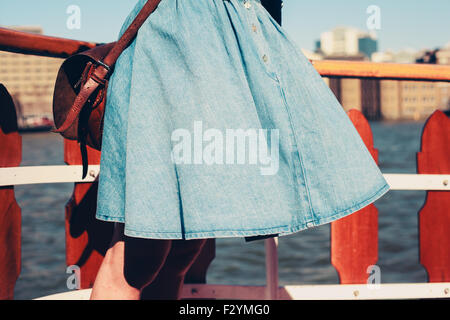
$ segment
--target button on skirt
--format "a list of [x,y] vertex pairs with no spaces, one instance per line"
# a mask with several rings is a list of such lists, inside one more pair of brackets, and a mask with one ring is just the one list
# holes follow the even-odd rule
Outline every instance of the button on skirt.
[[[258,0],[163,0],[142,27],[133,42],[122,54],[117,62],[108,87],[98,193],[97,219],[125,223],[125,234],[132,237],[159,239],[184,239],[263,236],[277,234],[282,236],[334,221],[355,212],[379,199],[389,190],[389,186],[349,118],[327,85],[283,28],[279,26]],[[126,29],[146,1],[140,0],[125,21],[121,33]]]

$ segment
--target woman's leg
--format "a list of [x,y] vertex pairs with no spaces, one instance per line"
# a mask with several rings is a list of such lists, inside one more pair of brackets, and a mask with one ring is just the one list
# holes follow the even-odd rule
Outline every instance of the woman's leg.
[[200,253],[207,240],[208,239],[201,239],[199,240],[172,240],[172,247],[163,267],[158,274],[155,280],[145,288],[142,293],[142,299],[155,300],[161,299],[170,300],[176,300],[180,298],[181,291],[184,281],[185,276],[188,271]]
[[113,239],[100,268],[96,279],[94,285],[91,297],[92,300],[139,300],[142,289],[153,281],[164,264],[167,257],[170,251],[172,240],[156,240],[132,238],[124,235],[124,225],[116,223]]

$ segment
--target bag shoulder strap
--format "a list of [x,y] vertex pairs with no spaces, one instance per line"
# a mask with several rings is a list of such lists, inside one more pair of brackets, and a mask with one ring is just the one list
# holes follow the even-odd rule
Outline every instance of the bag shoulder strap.
[[131,43],[137,34],[140,28],[151,14],[157,7],[162,0],[148,0],[131,24],[112,48],[102,61],[96,61],[97,66],[81,89],[68,113],[63,125],[52,132],[58,133],[62,133],[68,130],[76,120],[85,104],[94,91],[101,85],[105,85],[107,76],[108,77],[113,66],[121,54]]
[[161,1],[162,0],[148,0],[129,27],[127,29],[116,43],[108,54],[103,60],[102,62],[109,67],[115,64],[120,55],[131,43],[140,28],[144,23],[150,15],[156,8]]

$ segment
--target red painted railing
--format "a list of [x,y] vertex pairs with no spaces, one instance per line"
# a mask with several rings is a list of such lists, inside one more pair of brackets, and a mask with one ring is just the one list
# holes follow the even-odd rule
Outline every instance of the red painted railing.
[[[90,288],[93,284],[98,269],[110,240],[112,231],[111,225],[95,219],[97,183],[76,183],[72,197],[66,206],[66,260],[68,265],[78,265],[81,269],[81,288]],[[376,207],[372,204],[354,214],[331,224],[331,263],[337,270],[342,284],[361,284],[367,282],[367,268],[378,260],[378,213]],[[450,282],[450,191],[427,191],[426,202],[419,214],[420,238],[420,260],[427,270],[430,282]],[[21,222],[20,209],[14,197],[14,186],[0,188],[0,299],[13,299],[13,289],[20,272],[20,236]],[[420,66],[410,65],[406,67],[392,64],[352,63],[342,61],[322,62],[313,62],[321,74],[329,76],[387,79],[413,79],[450,81],[450,67],[438,66]],[[417,165],[417,173],[450,174],[450,125],[448,117],[440,111],[436,111],[428,120],[423,132],[421,150],[418,154]],[[96,44],[41,36],[33,36],[0,28],[0,50],[50,56],[64,57]],[[12,100],[4,87],[0,86],[0,167],[19,167],[21,160],[21,138],[18,133],[15,111]],[[187,275],[185,283],[205,283],[207,270],[215,255],[215,240],[210,240]],[[359,111],[350,110],[348,114],[375,160],[378,160],[378,151],[374,149],[372,133],[368,122]],[[76,165],[82,163],[77,142],[66,140],[64,145],[65,151],[65,162],[69,165]],[[94,150],[89,150],[90,164],[99,164],[100,153]]]
[[[14,193],[14,186],[0,188],[0,299],[12,299],[15,283],[20,273],[21,263],[21,210],[16,201]],[[4,86],[0,84],[0,167],[16,167],[20,165],[22,156],[22,140],[18,132],[16,113],[13,101]]]
[[[427,191],[426,200],[419,213],[420,261],[427,271],[430,282],[450,282],[450,191]],[[443,112],[434,112],[427,122],[422,133],[421,150],[417,155],[417,172],[420,174],[446,174],[450,173],[450,120]],[[444,181],[444,184],[449,184],[449,181]]]
[[[331,224],[331,262],[338,272],[341,284],[359,284],[366,283],[368,278],[367,269],[370,265],[375,265],[378,259],[378,211],[373,203],[354,214],[342,219],[336,221]],[[374,148],[372,132],[369,124],[360,111],[350,110],[348,114],[375,161],[378,163],[378,150]]]

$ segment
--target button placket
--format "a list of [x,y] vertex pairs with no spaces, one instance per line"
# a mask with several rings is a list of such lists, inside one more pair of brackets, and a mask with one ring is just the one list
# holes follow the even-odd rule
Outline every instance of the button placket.
[[[292,134],[295,132],[291,113],[288,102],[286,99],[286,94],[281,83],[281,78],[276,71],[272,70],[273,66],[269,54],[269,45],[263,34],[261,27],[257,28],[257,32],[249,32],[249,36],[253,39],[262,66],[266,73],[274,82],[275,86],[279,89],[281,99],[289,118],[289,121]],[[300,153],[299,148],[295,147],[294,165],[296,182],[300,188],[303,184],[305,192],[301,194],[309,204],[309,212],[305,215],[309,224],[307,227],[311,228],[315,226],[315,214],[314,214],[309,191],[309,184],[307,179],[306,170],[304,166],[302,156]],[[248,26],[251,30],[253,25],[260,26],[256,11],[262,5],[257,1],[258,6],[250,7],[248,11],[244,12],[247,19]],[[299,146],[300,139],[294,135],[293,140],[295,146]]]
[[259,23],[255,10],[254,6],[249,2],[252,0],[248,0],[244,2],[244,7],[248,9],[249,26],[252,31],[252,37],[254,38],[255,42],[258,52],[259,58],[262,61],[267,72],[273,79],[278,81],[278,78],[275,72],[271,70],[270,59],[268,52],[268,45],[265,38],[263,37],[262,33],[258,27]]

